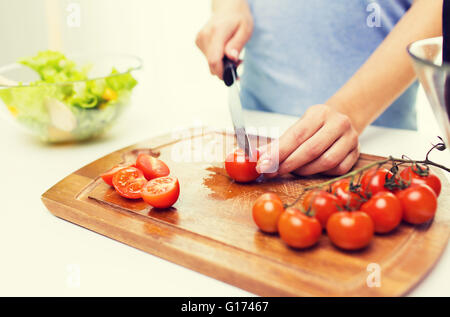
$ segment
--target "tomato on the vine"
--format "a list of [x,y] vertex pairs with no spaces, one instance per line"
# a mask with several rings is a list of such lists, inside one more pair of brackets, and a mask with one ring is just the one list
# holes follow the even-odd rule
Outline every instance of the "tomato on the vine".
[[280,202],[281,203],[283,203],[280,197],[276,194],[271,192],[267,192],[259,196],[255,202],[262,200],[276,200]]
[[437,197],[434,191],[428,185],[422,184],[417,184],[409,187],[396,193],[397,198],[400,200],[402,206],[403,212],[403,220],[409,223],[414,224],[419,224],[424,223],[432,219],[436,213],[437,207]]
[[393,193],[386,191],[381,191],[374,195],[370,200],[366,202],[361,206],[361,210],[369,215],[372,219],[374,223],[375,232],[380,233],[386,233],[391,231],[397,227],[400,223],[402,219],[402,206],[399,200]]
[[120,195],[126,198],[133,199],[137,199],[141,198],[141,190],[147,182],[142,171],[134,167],[127,167],[121,169],[114,174],[112,181],[113,186]]
[[285,212],[280,216],[278,224],[278,230],[281,238],[288,246],[295,248],[307,248],[316,244],[320,237],[322,231],[322,227],[317,219],[306,215],[296,208],[287,208]]
[[357,188],[352,188],[352,186],[349,179],[343,179],[335,182],[331,185],[331,193],[337,196],[339,201],[340,205],[351,210],[359,209],[364,199],[360,195],[360,190]]
[[302,203],[304,210],[311,211],[318,220],[323,228],[325,228],[329,217],[334,213],[342,209],[338,198],[334,195],[326,191],[322,190],[313,190],[307,192]]
[[225,168],[229,176],[237,182],[245,183],[250,182],[258,178],[260,174],[256,170],[257,160],[260,154],[256,151],[253,155],[257,157],[250,159],[245,153],[243,149],[237,149],[226,157],[225,164]]
[[441,182],[439,178],[428,169],[420,170],[416,167],[407,167],[400,172],[400,176],[403,180],[407,182],[411,182],[411,184],[423,184],[427,185],[432,188],[436,195],[439,196],[441,189]]
[[265,193],[258,198],[253,206],[252,212],[253,220],[260,230],[265,232],[272,233],[276,233],[278,230],[278,222],[279,218],[284,211],[284,207],[282,202],[278,195],[271,193]]
[[370,242],[374,234],[374,224],[372,220],[365,212],[357,211],[351,212],[338,212],[331,215],[327,224],[327,233],[332,243],[342,249],[349,250],[356,250],[367,246]]
[[160,177],[168,176],[171,173],[168,167],[163,161],[156,158],[148,154],[142,153],[138,155],[136,162],[136,167],[143,171],[145,178],[149,180]]
[[141,193],[143,200],[152,206],[156,208],[168,208],[172,206],[177,200],[179,196],[180,190],[179,182],[177,178],[172,176],[166,176],[164,177],[155,178],[147,182],[147,183],[142,189]]
[[386,181],[386,177],[392,177],[393,173],[383,167],[378,169],[371,169],[365,172],[361,180],[361,192],[365,197],[369,198],[379,192],[389,190],[384,187]]

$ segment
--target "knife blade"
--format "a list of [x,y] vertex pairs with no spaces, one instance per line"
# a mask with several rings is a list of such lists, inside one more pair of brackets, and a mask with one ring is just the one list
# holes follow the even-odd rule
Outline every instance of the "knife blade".
[[224,66],[223,79],[225,84],[228,88],[228,102],[231,116],[237,141],[239,148],[244,150],[245,154],[250,158],[253,158],[254,151],[252,150],[250,141],[246,132],[244,119],[240,97],[240,92],[237,73],[237,65],[231,60],[224,56],[223,60]]

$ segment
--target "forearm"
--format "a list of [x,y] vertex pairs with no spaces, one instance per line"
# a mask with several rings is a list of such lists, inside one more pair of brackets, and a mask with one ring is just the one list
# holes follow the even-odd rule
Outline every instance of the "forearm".
[[229,8],[243,5],[247,5],[247,1],[245,0],[213,0],[212,3],[212,12],[214,13],[223,9],[225,9]]
[[326,103],[341,112],[349,116],[355,129],[360,133],[382,113],[413,81],[415,77],[413,68],[406,50],[407,45],[412,42],[424,38],[438,36],[442,33],[442,0],[416,0],[414,4],[398,23],[382,43],[371,56],[341,89],[334,94]]

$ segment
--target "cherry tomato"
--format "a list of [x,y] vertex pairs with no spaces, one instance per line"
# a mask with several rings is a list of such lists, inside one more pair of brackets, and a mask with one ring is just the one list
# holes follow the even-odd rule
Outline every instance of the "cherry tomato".
[[100,175],[106,184],[113,186],[112,180],[115,173],[120,170],[127,167],[135,167],[135,165],[131,164],[129,165],[118,165],[114,167],[108,171]]
[[177,178],[172,176],[164,176],[166,177],[161,177],[150,180],[142,189],[141,193],[143,200],[153,207],[158,208],[168,208],[172,206],[177,200],[179,196],[180,190],[179,182]]
[[427,222],[433,218],[437,209],[437,197],[435,193],[428,185],[422,184],[416,184],[398,192],[396,195],[400,201],[403,209],[403,220],[409,223],[414,224],[419,224]]
[[270,233],[276,233],[278,230],[278,221],[280,216],[284,211],[284,207],[282,203],[280,198],[275,194],[270,193],[266,193],[259,197],[256,201],[253,207],[252,211],[253,219],[255,223],[262,231]]
[[137,199],[141,198],[140,192],[143,187],[147,182],[144,176],[142,171],[134,167],[127,167],[121,169],[114,174],[112,182],[114,187],[118,193],[122,196],[126,198],[133,199]]
[[302,203],[304,210],[310,210],[314,213],[314,217],[317,218],[323,228],[325,228],[327,222],[330,215],[338,211],[341,207],[339,203],[339,199],[334,195],[322,190],[316,190],[312,191],[308,191],[306,194]]
[[171,173],[167,165],[162,161],[148,154],[142,153],[138,155],[136,162],[136,167],[142,170],[146,179],[149,180],[160,177],[167,176]]
[[364,199],[359,195],[359,190],[356,192],[350,191],[350,179],[342,179],[332,184],[331,189],[332,194],[336,195],[339,201],[340,205],[351,210],[359,209]]
[[322,231],[322,228],[319,222],[316,218],[307,216],[299,210],[295,208],[288,208],[285,212],[281,214],[278,224],[278,230],[281,238],[288,246],[295,248],[307,248],[317,243]]
[[356,250],[367,246],[370,242],[374,234],[374,224],[372,220],[365,212],[357,211],[351,212],[338,212],[331,215],[327,224],[327,233],[332,243],[342,249],[349,250]]
[[225,168],[229,176],[237,182],[245,183],[250,182],[258,178],[260,174],[256,171],[257,159],[259,155],[258,151],[256,154],[257,158],[251,160],[245,153],[242,149],[238,149],[226,156],[225,164]]
[[428,175],[420,176],[417,167],[411,168],[413,167],[408,167],[400,172],[400,177],[407,182],[411,182],[411,184],[423,184],[427,185],[432,188],[436,195],[439,196],[441,189],[441,182],[439,178],[434,174],[430,171],[428,171]]
[[384,187],[386,180],[386,176],[390,177],[394,174],[388,170],[384,168],[378,169],[371,169],[364,174],[361,180],[361,191],[364,196],[365,197],[369,198],[379,192],[388,190]]
[[259,196],[255,202],[255,203],[260,200],[277,200],[281,203],[283,204],[282,200],[280,198],[277,194],[269,192],[268,192]]
[[372,219],[374,223],[375,232],[380,233],[386,233],[391,231],[397,227],[400,223],[402,219],[402,206],[399,200],[393,193],[387,191],[383,191],[376,194],[368,201],[361,206],[361,210],[369,215]]

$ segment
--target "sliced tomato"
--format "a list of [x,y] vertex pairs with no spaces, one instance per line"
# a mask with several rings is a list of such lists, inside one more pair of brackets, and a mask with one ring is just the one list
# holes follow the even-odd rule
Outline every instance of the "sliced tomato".
[[172,206],[177,200],[179,196],[180,190],[179,182],[177,178],[172,176],[168,176],[164,177],[161,177],[150,180],[142,189],[141,193],[143,200],[153,207],[158,208],[168,208]]
[[127,167],[135,167],[135,165],[134,164],[130,164],[128,165],[118,165],[114,167],[108,171],[100,175],[106,184],[113,186],[113,184],[112,182],[114,174],[120,170]]
[[123,197],[131,199],[137,199],[141,198],[141,190],[147,182],[142,171],[137,168],[133,167],[127,167],[121,169],[114,174],[112,181],[112,183],[117,192]]
[[154,157],[148,154],[142,153],[138,155],[136,162],[136,167],[143,171],[145,178],[149,180],[160,177],[168,176],[170,173],[168,166],[161,160]]

